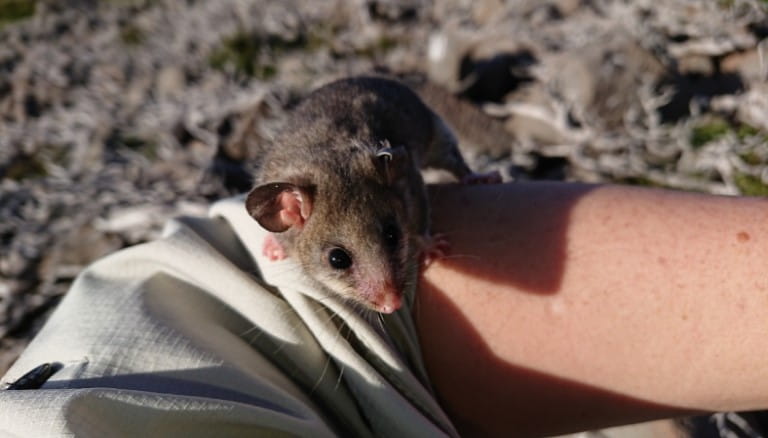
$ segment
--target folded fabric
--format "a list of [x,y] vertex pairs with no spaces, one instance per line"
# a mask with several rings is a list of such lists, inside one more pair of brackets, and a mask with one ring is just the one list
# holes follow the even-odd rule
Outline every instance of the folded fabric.
[[297,436],[457,436],[456,431],[434,398],[425,372],[411,315],[412,289],[403,308],[391,315],[364,315],[343,300],[320,290],[291,259],[274,262],[264,260],[260,250],[267,233],[247,215],[241,197],[216,202],[208,218],[180,217],[168,223],[161,239],[117,252],[94,263],[81,273],[53,315],[2,380],[4,387],[42,364],[55,363],[57,371],[38,389],[0,391],[0,434],[14,436],[228,436],[292,435]]

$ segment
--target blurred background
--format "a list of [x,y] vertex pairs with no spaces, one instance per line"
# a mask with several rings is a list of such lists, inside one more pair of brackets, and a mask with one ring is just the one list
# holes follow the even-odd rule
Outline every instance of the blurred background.
[[[314,87],[341,76],[378,71],[413,76],[460,98],[466,110],[486,113],[488,125],[463,141],[464,153],[477,171],[499,169],[507,180],[556,180],[631,184],[730,195],[768,196],[768,0],[350,0],[346,1],[268,0],[0,0],[0,375],[5,372],[85,265],[106,253],[156,237],[167,219],[180,214],[204,214],[211,201],[248,190],[254,161],[280,122],[283,112]],[[714,427],[740,421],[755,432],[759,419],[722,415],[699,420]],[[476,125],[459,114],[448,118],[455,124]]]

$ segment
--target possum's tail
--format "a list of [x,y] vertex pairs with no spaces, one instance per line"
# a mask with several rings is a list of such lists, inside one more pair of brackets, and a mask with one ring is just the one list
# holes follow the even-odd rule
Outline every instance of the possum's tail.
[[413,88],[426,104],[441,117],[452,129],[459,140],[461,151],[476,153],[498,157],[505,156],[510,153],[514,139],[513,135],[506,129],[502,120],[492,117],[470,102],[459,98],[444,87],[425,80],[418,81],[407,77],[404,82]]

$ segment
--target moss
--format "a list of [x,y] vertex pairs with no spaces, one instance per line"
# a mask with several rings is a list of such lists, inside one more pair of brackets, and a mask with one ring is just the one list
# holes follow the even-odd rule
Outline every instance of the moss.
[[73,148],[65,146],[50,144],[44,144],[41,148],[44,152],[50,161],[55,164],[62,165],[68,162],[71,158],[71,153]]
[[42,161],[37,157],[33,155],[26,155],[22,154],[14,157],[5,169],[2,169],[2,176],[9,179],[19,181],[27,179],[32,179],[47,176],[48,172]]
[[714,119],[706,123],[701,124],[693,128],[690,139],[691,145],[694,147],[700,147],[725,135],[733,129],[727,121],[720,119]]
[[263,80],[267,80],[272,78],[276,75],[278,70],[276,65],[272,64],[261,64],[263,65],[258,65],[255,69],[254,73],[254,77]]
[[313,30],[309,32],[306,39],[306,43],[305,48],[309,51],[316,51],[324,47],[327,47],[332,37],[326,35],[333,35],[333,29],[320,30]]
[[127,24],[120,29],[119,37],[124,44],[128,46],[133,46],[140,45],[144,40],[145,36],[143,31],[138,27],[132,24]]
[[287,39],[279,36],[264,36],[258,33],[250,33],[241,31],[222,41],[221,45],[211,53],[208,59],[209,64],[212,68],[233,73],[240,76],[251,77],[262,79],[270,79],[278,73],[277,58],[291,51],[306,49],[312,49],[326,42],[317,35],[309,39],[302,34],[294,38]]
[[660,188],[668,188],[668,186],[653,180],[647,177],[643,176],[635,176],[633,177],[626,177],[616,180],[617,183],[630,185],[637,186],[649,187]]
[[153,160],[158,157],[158,146],[155,142],[133,136],[127,136],[119,138],[119,145],[123,147],[137,152],[148,159]]
[[757,137],[764,143],[768,144],[768,133],[753,126],[743,123],[738,125],[738,126],[735,130],[737,137],[742,141],[748,138]]
[[209,63],[213,68],[221,70],[231,65],[237,71],[241,71],[246,74],[250,73],[252,57],[258,54],[258,48],[247,35],[240,33],[225,40],[222,45],[213,52],[209,57]]
[[735,183],[743,195],[754,196],[768,196],[768,185],[762,182],[760,178],[747,174],[739,173],[733,178]]
[[262,56],[263,42],[260,38],[250,35],[246,33],[240,32],[224,40],[221,46],[212,53],[209,57],[209,63],[214,69],[231,71],[237,75],[243,75],[249,77],[255,76],[259,65],[259,60]]
[[361,56],[369,58],[373,58],[384,55],[398,45],[399,41],[392,37],[385,35],[370,44],[370,45],[358,48],[354,51],[355,55]]
[[750,125],[741,123],[736,129],[736,133],[739,139],[743,139],[754,136],[758,135],[762,132],[760,130]]
[[762,160],[761,156],[754,151],[749,151],[739,155],[743,162],[749,165],[755,166],[763,164],[763,160]]
[[35,0],[0,0],[0,28],[5,24],[25,19],[34,15],[36,2]]
[[377,41],[377,46],[379,50],[385,52],[389,51],[393,49],[398,45],[399,41],[395,38],[385,35]]
[[99,0],[99,3],[105,4],[109,6],[122,7],[147,8],[153,6],[157,3],[157,0]]
[[275,55],[280,55],[286,52],[296,50],[307,49],[309,45],[308,40],[303,34],[302,34],[290,39],[286,39],[276,36],[270,36],[265,39],[265,43]]

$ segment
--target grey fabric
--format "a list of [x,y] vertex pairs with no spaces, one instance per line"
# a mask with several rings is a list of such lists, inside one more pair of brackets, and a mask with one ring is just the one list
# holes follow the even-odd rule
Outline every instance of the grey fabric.
[[215,203],[208,218],[183,217],[168,223],[162,239],[120,251],[94,263],[81,274],[48,322],[2,380],[7,385],[44,362],[54,362],[63,365],[39,390],[0,390],[0,433],[11,436],[334,436],[456,436],[454,428],[435,400],[428,385],[408,304],[396,313],[380,318],[357,313],[350,305],[317,289],[290,259],[272,263],[262,259],[261,245],[266,233],[245,212],[242,197]]

